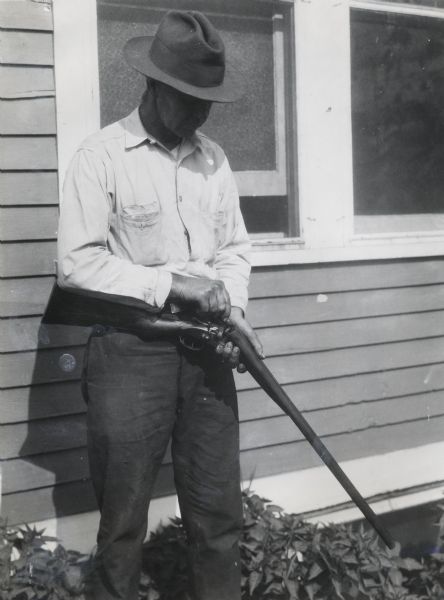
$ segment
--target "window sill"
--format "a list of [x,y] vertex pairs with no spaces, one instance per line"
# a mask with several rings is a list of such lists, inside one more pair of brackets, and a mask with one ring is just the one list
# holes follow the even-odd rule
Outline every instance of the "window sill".
[[251,257],[252,267],[298,264],[339,262],[346,261],[379,260],[399,258],[408,258],[444,255],[444,237],[440,239],[414,241],[403,238],[353,240],[349,246],[343,247],[333,247],[309,248],[299,239],[274,240],[254,242]]

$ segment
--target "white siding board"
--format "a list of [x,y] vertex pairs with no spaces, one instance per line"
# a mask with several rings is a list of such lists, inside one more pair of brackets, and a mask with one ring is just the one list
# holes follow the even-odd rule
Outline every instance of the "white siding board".
[[28,98],[44,96],[54,96],[55,92],[54,71],[52,67],[46,67],[15,65],[0,65],[0,98],[6,99],[23,98]]
[[34,208],[34,214],[38,212],[38,205],[58,205],[58,180],[56,172],[4,172],[0,174],[0,205],[4,206],[17,205],[23,206],[32,205]]
[[53,50],[53,37],[51,33],[43,32],[25,32],[11,31],[3,30],[0,40],[0,62],[4,64],[50,66],[54,65]]
[[0,100],[0,132],[4,135],[41,135],[56,134],[55,98],[50,97],[48,98],[29,98]]
[[3,0],[0,3],[0,27],[4,29],[25,29],[34,30],[51,31],[53,27],[52,20],[52,8],[50,2],[38,2],[30,0]]
[[25,136],[21,137],[3,136],[0,140],[0,169],[7,170],[55,170],[57,166],[56,141],[55,136],[37,137]]

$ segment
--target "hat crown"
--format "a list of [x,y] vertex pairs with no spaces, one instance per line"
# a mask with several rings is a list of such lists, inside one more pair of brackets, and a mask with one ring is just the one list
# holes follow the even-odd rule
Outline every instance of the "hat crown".
[[169,11],[162,20],[155,35],[149,54],[152,61],[162,71],[187,83],[201,87],[210,87],[220,85],[224,79],[225,65],[225,50],[223,42],[219,34],[212,24],[203,14],[196,11]]
[[205,100],[219,102],[232,102],[243,96],[243,82],[240,74],[232,64],[226,64],[224,43],[218,32],[205,15],[197,11],[172,10],[165,14],[154,36],[141,36],[129,39],[123,49],[125,58],[128,64],[142,74],[172,87],[186,94]]

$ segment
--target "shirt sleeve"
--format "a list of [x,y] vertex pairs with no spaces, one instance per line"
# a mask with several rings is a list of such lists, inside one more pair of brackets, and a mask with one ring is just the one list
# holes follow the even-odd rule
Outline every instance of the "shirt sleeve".
[[58,237],[58,281],[61,287],[85,289],[133,297],[144,301],[148,304],[157,307],[162,307],[170,291],[172,274],[160,269],[134,264],[111,253],[107,246],[107,240],[112,203],[112,199],[108,191],[108,181],[111,175],[107,171],[104,161],[96,150],[82,147],[73,157],[65,179],[59,222]]
[[236,306],[245,311],[248,300],[248,283],[251,270],[249,256],[251,246],[240,209],[239,196],[233,174],[225,158],[223,166],[224,173],[221,194],[223,220],[219,225],[219,244],[216,256],[215,266],[217,275],[224,283],[230,296],[232,306]]

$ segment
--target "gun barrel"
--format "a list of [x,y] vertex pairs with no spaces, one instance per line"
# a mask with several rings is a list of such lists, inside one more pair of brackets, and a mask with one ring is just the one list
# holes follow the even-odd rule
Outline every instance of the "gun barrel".
[[249,341],[237,329],[228,332],[228,336],[234,344],[238,346],[241,352],[241,359],[254,379],[271,398],[292,420],[342,486],[347,493],[382,539],[389,548],[394,548],[395,543],[391,535],[342,469],[305,418],[297,408],[266,366],[257,356]]

